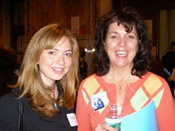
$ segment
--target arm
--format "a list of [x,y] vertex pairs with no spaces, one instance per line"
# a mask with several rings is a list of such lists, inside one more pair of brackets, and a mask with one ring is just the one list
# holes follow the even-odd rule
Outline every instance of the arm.
[[162,99],[160,102],[160,104],[156,111],[157,117],[159,128],[160,131],[167,131],[165,130],[171,131],[175,131],[175,106],[172,95],[171,94],[168,84],[164,81],[164,86],[165,88]]
[[87,110],[86,102],[85,102],[82,91],[83,91],[82,86],[82,85],[81,83],[79,90],[77,100],[76,115],[78,123],[78,131],[91,131],[89,116]]
[[175,67],[172,72],[172,75],[167,79],[170,81],[175,81]]

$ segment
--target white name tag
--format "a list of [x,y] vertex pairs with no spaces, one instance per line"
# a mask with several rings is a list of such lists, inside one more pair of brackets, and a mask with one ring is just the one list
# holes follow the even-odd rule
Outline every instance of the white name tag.
[[107,93],[105,92],[101,92],[103,93],[94,94],[96,95],[91,96],[91,105],[94,109],[95,111],[102,108],[107,104],[109,100],[108,101]]
[[71,125],[71,127],[77,126],[78,124],[75,114],[76,113],[68,113],[70,114],[66,114],[70,125]]

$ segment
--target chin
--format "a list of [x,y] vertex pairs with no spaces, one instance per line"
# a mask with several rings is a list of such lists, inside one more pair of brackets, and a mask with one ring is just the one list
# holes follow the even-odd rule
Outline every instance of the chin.
[[124,63],[119,63],[115,65],[118,67],[123,67],[127,65]]
[[54,77],[53,80],[60,80],[64,77],[62,76],[56,76],[58,77]]

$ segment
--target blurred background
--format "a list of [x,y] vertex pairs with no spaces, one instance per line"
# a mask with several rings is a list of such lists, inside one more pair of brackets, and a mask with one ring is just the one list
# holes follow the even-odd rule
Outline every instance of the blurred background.
[[95,51],[93,48],[95,31],[94,28],[97,21],[100,16],[109,11],[115,9],[126,6],[130,6],[134,7],[141,13],[145,20],[146,26],[147,24],[149,34],[152,39],[153,43],[157,50],[157,54],[161,60],[163,56],[169,51],[171,42],[175,40],[175,26],[173,26],[175,22],[175,0],[0,0],[0,48],[12,48],[16,52],[18,64],[22,61],[23,55],[31,37],[37,30],[46,25],[52,23],[59,23],[72,31],[76,37],[78,41],[80,47],[83,47],[86,52],[85,59],[87,61],[88,65],[87,75],[92,74],[94,70],[93,65],[92,59]]

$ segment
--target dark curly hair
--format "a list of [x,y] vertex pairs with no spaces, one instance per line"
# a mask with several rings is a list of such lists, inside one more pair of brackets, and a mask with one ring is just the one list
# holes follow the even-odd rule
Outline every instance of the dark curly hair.
[[142,77],[140,76],[146,73],[146,72],[149,68],[150,61],[150,57],[151,41],[147,32],[147,30],[142,17],[140,16],[134,8],[130,7],[126,7],[115,11],[112,11],[100,18],[96,25],[95,45],[96,51],[96,52],[94,60],[95,64],[95,71],[98,76],[101,76],[106,74],[107,73],[108,73],[110,65],[108,56],[104,48],[104,41],[105,41],[109,26],[111,23],[116,22],[119,24],[121,24],[125,27],[126,31],[127,32],[131,32],[134,27],[136,27],[136,29],[138,36],[139,40],[138,49],[136,56],[134,58],[133,62],[134,64],[131,71],[132,74],[137,76]]

